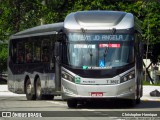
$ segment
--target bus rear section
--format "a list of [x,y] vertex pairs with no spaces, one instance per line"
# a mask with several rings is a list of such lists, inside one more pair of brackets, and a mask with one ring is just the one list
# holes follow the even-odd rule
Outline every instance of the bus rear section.
[[59,31],[64,28],[63,27],[63,23],[54,23],[56,24],[52,24],[39,26],[22,31],[11,36],[9,46],[8,67],[8,89],[12,92],[20,94],[26,94],[27,101],[28,100],[42,100],[44,99],[53,100],[54,96],[56,95],[60,95],[59,89],[60,80],[56,80],[59,75],[59,73],[57,73],[55,69],[57,68],[54,55],[54,47],[56,42],[58,38],[58,31]]

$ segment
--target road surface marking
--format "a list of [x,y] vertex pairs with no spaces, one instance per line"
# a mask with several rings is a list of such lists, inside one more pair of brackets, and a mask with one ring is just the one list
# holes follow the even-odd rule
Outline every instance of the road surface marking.
[[65,106],[66,106],[66,103],[59,102],[55,101],[46,101],[46,102],[58,105]]

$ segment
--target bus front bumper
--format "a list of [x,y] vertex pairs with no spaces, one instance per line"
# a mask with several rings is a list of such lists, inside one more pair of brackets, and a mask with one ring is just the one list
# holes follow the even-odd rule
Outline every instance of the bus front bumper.
[[133,80],[128,81],[124,83],[112,85],[83,85],[77,84],[64,80],[62,82],[62,97],[64,100],[71,99],[110,99],[114,98],[117,99],[134,99],[136,98],[135,81]]

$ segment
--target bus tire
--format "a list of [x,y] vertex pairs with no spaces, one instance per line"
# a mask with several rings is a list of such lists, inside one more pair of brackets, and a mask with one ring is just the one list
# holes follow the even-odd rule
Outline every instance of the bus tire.
[[69,108],[76,108],[77,106],[77,100],[71,99],[69,100],[67,100],[67,104]]
[[136,103],[137,104],[138,104],[142,101],[140,99],[141,93],[140,92],[142,91],[139,90],[139,86],[137,85],[136,95],[137,93],[136,97],[136,101],[135,99]]
[[36,98],[34,91],[32,89],[30,79],[28,78],[26,82],[25,87],[26,96],[27,100],[35,100]]
[[139,98],[136,99],[136,104],[140,104],[141,103],[141,99]]
[[43,100],[42,90],[41,87],[41,83],[40,78],[37,78],[35,86],[36,99],[39,100]]

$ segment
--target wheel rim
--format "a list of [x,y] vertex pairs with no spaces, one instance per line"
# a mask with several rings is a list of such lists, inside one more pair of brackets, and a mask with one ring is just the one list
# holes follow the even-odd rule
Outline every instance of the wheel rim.
[[41,86],[38,85],[37,90],[37,95],[40,96],[41,92]]
[[31,94],[31,85],[30,82],[27,86],[27,94]]
[[36,91],[37,97],[40,97],[41,93],[41,85],[39,81],[37,83],[37,89],[36,87],[37,90]]

